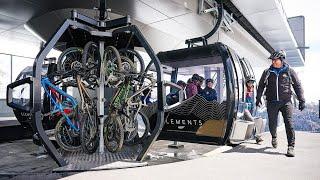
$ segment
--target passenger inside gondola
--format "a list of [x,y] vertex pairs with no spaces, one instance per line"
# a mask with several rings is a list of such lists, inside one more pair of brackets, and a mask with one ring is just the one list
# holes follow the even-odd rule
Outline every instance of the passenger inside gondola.
[[245,109],[248,109],[251,114],[253,113],[254,105],[254,81],[256,80],[252,79],[250,79],[246,81],[246,89],[245,100],[247,108]]
[[200,80],[199,78],[199,84],[197,85],[198,93],[199,94],[201,94],[203,90],[202,87],[204,81],[204,77],[200,76],[199,75]]
[[[174,104],[178,102],[179,102],[179,89],[175,88],[174,89],[173,87],[172,92],[169,93],[166,97],[167,104],[170,105]],[[183,93],[181,94],[183,95],[182,100],[183,100],[187,99],[185,97],[185,91],[186,83],[184,81],[180,80],[177,82],[177,86],[178,84],[182,89]]]
[[215,89],[213,87],[213,79],[206,79],[206,87],[202,90],[201,90],[199,94],[204,97],[207,101],[217,101],[217,93]]
[[187,98],[189,98],[197,94],[202,90],[201,87],[202,84],[204,79],[203,77],[197,74],[193,74],[192,79],[191,77],[191,82],[187,84],[186,89],[186,94]]

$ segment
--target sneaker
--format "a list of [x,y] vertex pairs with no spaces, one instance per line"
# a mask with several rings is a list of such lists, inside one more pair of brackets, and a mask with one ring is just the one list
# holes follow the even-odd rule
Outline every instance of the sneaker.
[[256,143],[258,144],[264,140],[261,138],[262,137],[257,136],[256,137]]
[[286,156],[289,157],[294,157],[295,155],[294,151],[294,147],[292,146],[288,146],[288,148]]
[[277,143],[277,138],[272,138],[272,142],[271,143],[273,147],[273,148],[277,148],[278,142]]

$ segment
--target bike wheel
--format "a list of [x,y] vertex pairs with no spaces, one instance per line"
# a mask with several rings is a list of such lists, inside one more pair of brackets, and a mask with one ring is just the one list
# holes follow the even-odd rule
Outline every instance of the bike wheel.
[[132,60],[125,56],[121,56],[121,65],[122,69],[121,67],[120,71],[126,74],[127,72],[127,74],[132,73],[136,73],[136,68],[133,62],[132,61]]
[[114,69],[110,69],[110,64],[116,65],[115,70],[120,71],[121,67],[121,58],[118,50],[113,46],[107,46],[104,52],[104,56],[103,60],[105,64],[104,70],[107,72],[111,71]]
[[55,130],[55,137],[56,141],[61,148],[66,151],[71,151],[69,152],[77,151],[81,149],[81,146],[79,132],[77,132],[73,129],[70,126],[67,122],[63,116],[58,122],[56,125]]
[[95,113],[90,114],[86,113],[84,113],[81,118],[81,129],[80,133],[81,145],[82,149],[85,153],[90,154],[94,153],[98,147],[99,139],[98,132],[97,117]]
[[72,70],[71,66],[73,62],[77,61],[80,62],[81,62],[83,49],[78,47],[70,47],[63,51],[60,55],[57,62],[57,68],[58,72],[67,72],[71,70]]
[[123,56],[128,57],[132,62],[136,62],[133,60],[137,59],[139,64],[138,67],[139,67],[139,71],[138,71],[141,76],[143,74],[145,70],[145,66],[144,61],[142,57],[137,51],[130,49],[120,49],[119,52],[121,56]]
[[92,41],[89,41],[84,47],[83,51],[82,60],[82,65],[88,72],[88,74],[84,79],[88,84],[92,85],[96,85],[99,74],[100,56],[98,45]]
[[117,115],[110,115],[108,120],[105,121],[104,128],[104,141],[105,145],[108,150],[109,151],[114,153],[120,151],[123,145],[124,137],[124,133],[123,126],[121,122],[120,117]]
[[134,145],[138,144],[143,143],[143,142],[147,137],[150,131],[150,125],[149,120],[145,114],[141,112],[139,112],[137,118],[135,119],[137,126],[137,132],[134,138],[132,138],[129,142],[128,140],[130,139],[126,139],[125,142],[126,145]]

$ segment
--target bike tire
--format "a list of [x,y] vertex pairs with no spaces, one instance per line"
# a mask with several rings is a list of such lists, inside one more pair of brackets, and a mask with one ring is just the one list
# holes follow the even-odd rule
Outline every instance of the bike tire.
[[[90,118],[88,113],[84,113],[81,118],[81,127],[80,134],[81,146],[83,151],[88,154],[92,154],[92,153],[96,152],[97,149],[99,144],[97,120],[96,117],[92,120],[96,122],[91,122]],[[91,135],[92,132],[94,134],[93,137],[90,137]],[[95,116],[94,114],[93,116]],[[96,129],[93,129],[94,128]]]
[[138,61],[140,65],[140,70],[139,74],[142,75],[145,71],[145,66],[144,61],[141,55],[136,51],[132,49],[120,49],[119,52],[121,56],[123,56],[127,57],[131,60],[132,59],[128,56],[133,56],[133,58],[132,62],[134,62],[134,58],[135,56]]
[[107,46],[104,52],[103,62],[104,60],[105,64],[106,65],[108,61],[109,61],[116,64],[117,65],[117,69],[119,72],[121,68],[122,70],[121,63],[121,59],[119,51],[113,46]]
[[96,55],[97,57],[93,59],[99,60],[95,62],[97,63],[99,61],[100,57],[99,49],[97,44],[95,42],[91,41],[90,41],[86,43],[83,49],[83,53],[81,63],[85,66],[89,65],[87,64],[88,62],[88,58],[93,55]]
[[136,68],[132,60],[129,58],[125,56],[121,56],[121,61],[122,67],[121,65],[122,69],[120,71],[124,73],[136,73]]
[[99,68],[100,66],[100,56],[98,44],[92,41],[90,41],[85,44],[81,61],[82,65],[85,69],[88,69],[89,76],[84,77],[84,79],[89,85],[93,86],[97,85],[96,82],[100,74]]
[[[109,152],[116,153],[114,152],[119,152],[122,148],[124,140],[124,131],[122,123],[118,115],[112,115],[105,121],[104,128],[104,141],[105,145]],[[117,142],[111,141],[114,137],[115,135],[116,141]],[[116,143],[115,145],[113,144]]]
[[[70,71],[71,69],[71,63],[76,60],[78,60],[80,63],[82,57],[83,49],[79,47],[70,47],[63,51],[60,55],[57,62],[57,71],[60,72],[65,71],[63,72]],[[65,65],[67,64],[65,63],[69,63],[70,65],[70,67]],[[68,59],[64,59],[68,57],[66,56],[70,56],[69,57]],[[67,60],[68,62],[65,61]],[[73,53],[75,54],[72,54]]]
[[[140,137],[139,133],[139,129],[138,129],[138,132],[134,139],[131,141],[125,141],[125,145],[127,145],[131,146],[143,143],[145,139],[146,139],[149,134],[150,130],[150,124],[149,120],[145,114],[141,112],[139,112],[139,114],[142,118],[144,126],[145,126],[145,129]],[[139,128],[139,124],[138,122],[138,128]]]
[[[80,136],[80,135],[70,131],[68,128],[69,128],[69,124],[68,126],[67,122],[63,116],[57,123],[55,129],[55,138],[57,143],[63,150],[71,152],[78,151],[81,149]],[[61,135],[65,135],[66,133],[69,137],[65,138],[67,137],[65,137]],[[70,134],[73,134],[73,137],[70,137]],[[63,133],[65,134],[62,134]],[[70,139],[67,139],[68,138]]]

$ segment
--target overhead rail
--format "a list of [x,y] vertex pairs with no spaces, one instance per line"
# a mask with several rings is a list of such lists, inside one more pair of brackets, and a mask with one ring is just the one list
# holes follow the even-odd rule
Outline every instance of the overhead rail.
[[[202,45],[207,45],[207,39],[211,37],[219,28],[220,27],[224,16],[223,15],[224,11],[223,10],[223,5],[222,0],[215,0],[217,1],[209,0],[199,0],[199,14],[208,13],[214,14],[213,15],[215,18],[216,16],[216,21],[212,30],[207,34],[206,35],[190,39],[187,39],[185,42],[188,46],[189,47],[193,46],[193,44],[201,42],[204,44]],[[206,9],[204,8],[208,6],[210,8]]]

